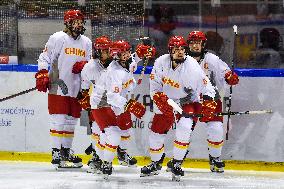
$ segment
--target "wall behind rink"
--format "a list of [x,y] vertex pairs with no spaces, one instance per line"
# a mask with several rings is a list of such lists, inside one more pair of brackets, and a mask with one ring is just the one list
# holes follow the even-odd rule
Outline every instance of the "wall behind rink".
[[[284,162],[284,104],[284,79],[281,77],[241,77],[239,85],[233,89],[232,111],[256,110],[265,109],[271,109],[275,112],[273,114],[234,116],[231,121],[232,127],[230,131],[229,140],[225,142],[223,150],[223,159],[248,160],[255,160],[279,162]],[[47,108],[47,94],[35,91],[0,103],[0,151],[50,152],[49,135],[48,115]],[[135,91],[133,95],[146,105],[147,109],[146,115],[140,120],[133,118],[133,128],[131,132],[132,140],[130,144],[130,152],[134,155],[139,155],[148,156],[148,138],[149,128],[153,116],[152,109],[152,103],[149,94],[149,88],[148,75],[145,75],[142,83]],[[0,71],[0,98],[34,87],[35,83],[33,72],[7,72]],[[189,158],[208,158],[205,124],[198,124],[193,134]],[[75,153],[83,153],[85,149],[90,143],[90,136],[87,135],[87,128],[78,124],[75,132],[74,147]],[[172,156],[172,145],[174,129],[167,135],[165,148],[168,157]]]

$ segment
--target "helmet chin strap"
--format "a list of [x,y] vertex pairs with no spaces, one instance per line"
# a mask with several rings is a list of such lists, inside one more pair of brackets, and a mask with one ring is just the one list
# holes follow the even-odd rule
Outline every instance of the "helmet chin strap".
[[171,60],[178,64],[180,64],[184,62],[185,60],[185,58],[181,58],[183,59],[177,59],[175,60],[173,59]]
[[[104,68],[107,68],[112,61],[114,59],[111,58],[109,58],[105,60],[103,64],[102,64]],[[101,62],[102,62],[102,61],[101,60]]]
[[[172,64],[173,67],[173,62],[175,62],[177,64],[182,64],[186,59],[186,57],[181,59],[173,59],[172,54],[170,57]],[[174,70],[174,67],[173,68]]]
[[82,29],[81,30],[75,29],[76,30],[72,31],[78,35],[83,35],[86,30],[86,28],[82,27]]
[[207,52],[203,47],[201,51],[202,52],[193,52],[189,50],[188,51],[188,55],[194,57],[203,57],[203,55]]
[[202,52],[195,52],[189,51],[188,55],[194,57],[200,57],[202,54]]
[[[121,62],[123,61],[119,60],[118,61],[122,67],[126,68],[129,72],[130,71],[129,68],[132,61],[132,57],[131,56],[128,60]],[[124,67],[124,65],[125,65],[125,66]]]

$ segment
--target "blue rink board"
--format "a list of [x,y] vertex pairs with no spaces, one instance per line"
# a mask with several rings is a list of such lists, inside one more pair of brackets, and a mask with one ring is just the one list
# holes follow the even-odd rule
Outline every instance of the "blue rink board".
[[[246,69],[236,68],[235,71],[239,76],[244,77],[284,77],[284,69]],[[0,65],[0,71],[5,71],[24,72],[36,72],[38,69],[37,65],[33,64],[22,64],[20,65]],[[151,66],[147,66],[146,71],[145,69],[145,74],[149,74],[151,72],[152,68]],[[140,74],[142,69],[142,66],[139,66],[135,73],[136,74]]]

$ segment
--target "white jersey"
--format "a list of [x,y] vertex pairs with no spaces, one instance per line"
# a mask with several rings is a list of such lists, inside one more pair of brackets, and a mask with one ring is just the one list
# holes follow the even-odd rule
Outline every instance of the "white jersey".
[[220,96],[219,92],[224,89],[225,85],[227,84],[225,80],[225,75],[230,69],[227,64],[214,54],[209,52],[208,52],[204,54],[204,58],[199,61],[199,63],[201,67],[209,79],[211,83],[215,88],[216,92],[216,99],[220,98]]
[[177,102],[182,99],[186,98],[190,95],[190,102],[199,102],[200,98],[199,99],[200,94],[207,95],[213,98],[215,97],[215,93],[214,88],[211,84],[209,80],[195,59],[187,55],[184,62],[179,65],[174,69],[172,69],[172,63],[169,53],[161,56],[156,60],[151,73],[150,78],[150,93],[151,97],[157,92],[163,92],[171,99]]
[[99,59],[91,59],[84,67],[81,73],[81,89],[91,89],[90,104],[92,109],[95,109],[99,107],[97,106],[105,106],[107,105],[105,93],[105,76],[107,69],[101,64]]
[[136,62],[133,57],[131,65],[130,66],[129,71],[125,68],[124,68],[115,60],[108,66],[105,80],[105,84],[107,91],[107,100],[108,104],[110,104],[112,109],[116,115],[118,115],[124,112],[124,108],[128,100],[127,101],[127,96],[133,91],[136,85],[136,82],[133,74],[137,67],[137,62]]
[[80,74],[73,74],[72,69],[74,64],[79,61],[86,61],[90,60],[92,53],[92,44],[90,39],[84,35],[80,35],[76,40],[64,32],[60,31],[55,33],[51,35],[43,51],[40,55],[38,61],[38,69],[40,70],[44,69],[48,70],[48,66],[50,66],[49,76],[52,83],[58,79],[58,78],[64,81],[68,88],[68,93],[65,96],[56,84],[52,84],[49,93],[53,94],[57,94],[63,96],[77,97],[78,93],[80,89],[80,84],[81,80],[80,78]]
[[[106,68],[101,64],[99,59],[91,59],[84,67],[81,73],[81,89],[88,89],[92,86],[91,90],[90,103],[92,109],[97,109],[97,108],[110,106],[107,102],[106,89],[107,91],[106,82],[107,78],[108,80],[107,72],[107,68]],[[131,65],[130,66],[130,67],[133,73],[137,68],[137,63],[141,60],[137,55],[135,52],[132,56],[133,60]],[[112,64],[111,62],[110,65]]]

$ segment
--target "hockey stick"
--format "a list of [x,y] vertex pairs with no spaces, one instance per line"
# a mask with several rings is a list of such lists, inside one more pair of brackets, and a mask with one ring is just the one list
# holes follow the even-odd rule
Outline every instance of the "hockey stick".
[[[227,112],[220,112],[215,114],[215,116],[234,115],[238,115],[251,114],[260,114],[273,113],[273,111],[271,110],[263,110],[251,111],[247,110],[249,111],[237,112],[231,112],[233,111]],[[169,105],[173,107],[174,110],[178,112],[184,117],[202,117],[205,115],[201,114],[191,114],[185,113],[179,105],[171,99],[168,99],[167,101]]]
[[[145,69],[146,71],[146,66],[148,65],[149,61],[150,58],[148,57],[144,57],[144,62],[143,67],[139,76],[137,83],[139,86],[142,82],[142,78],[143,80]],[[153,45],[149,37],[145,36],[147,37],[142,37],[142,36],[139,38],[135,40],[143,41],[141,42],[146,45],[153,46]],[[151,50],[152,52],[152,49]]]
[[[231,113],[230,115],[231,110],[232,94],[233,91],[232,86],[231,84],[230,89],[229,99],[228,106],[228,116],[226,130],[226,140],[228,140],[229,131],[230,127],[229,129],[230,125],[229,125],[230,123],[230,117]],[[235,44],[235,37],[238,35],[237,30],[237,26],[235,25],[233,26],[234,36],[233,41],[234,41],[233,43]],[[233,57],[232,60],[232,75],[234,72],[234,52],[232,56]],[[233,50],[235,48],[234,46]]]
[[146,71],[146,66],[148,65],[149,59],[150,58],[146,58],[144,62],[143,67],[139,76],[137,83],[139,86],[142,82],[142,78],[143,80],[145,69]]
[[[18,96],[20,96],[24,94],[26,94],[33,91],[37,89],[38,88],[35,87],[28,89],[15,94],[9,96],[4,98],[0,99],[0,103],[1,102],[14,98]],[[62,79],[58,79],[57,81],[52,84],[57,84],[61,89],[62,92],[65,96],[68,92],[68,88],[67,86]]]

